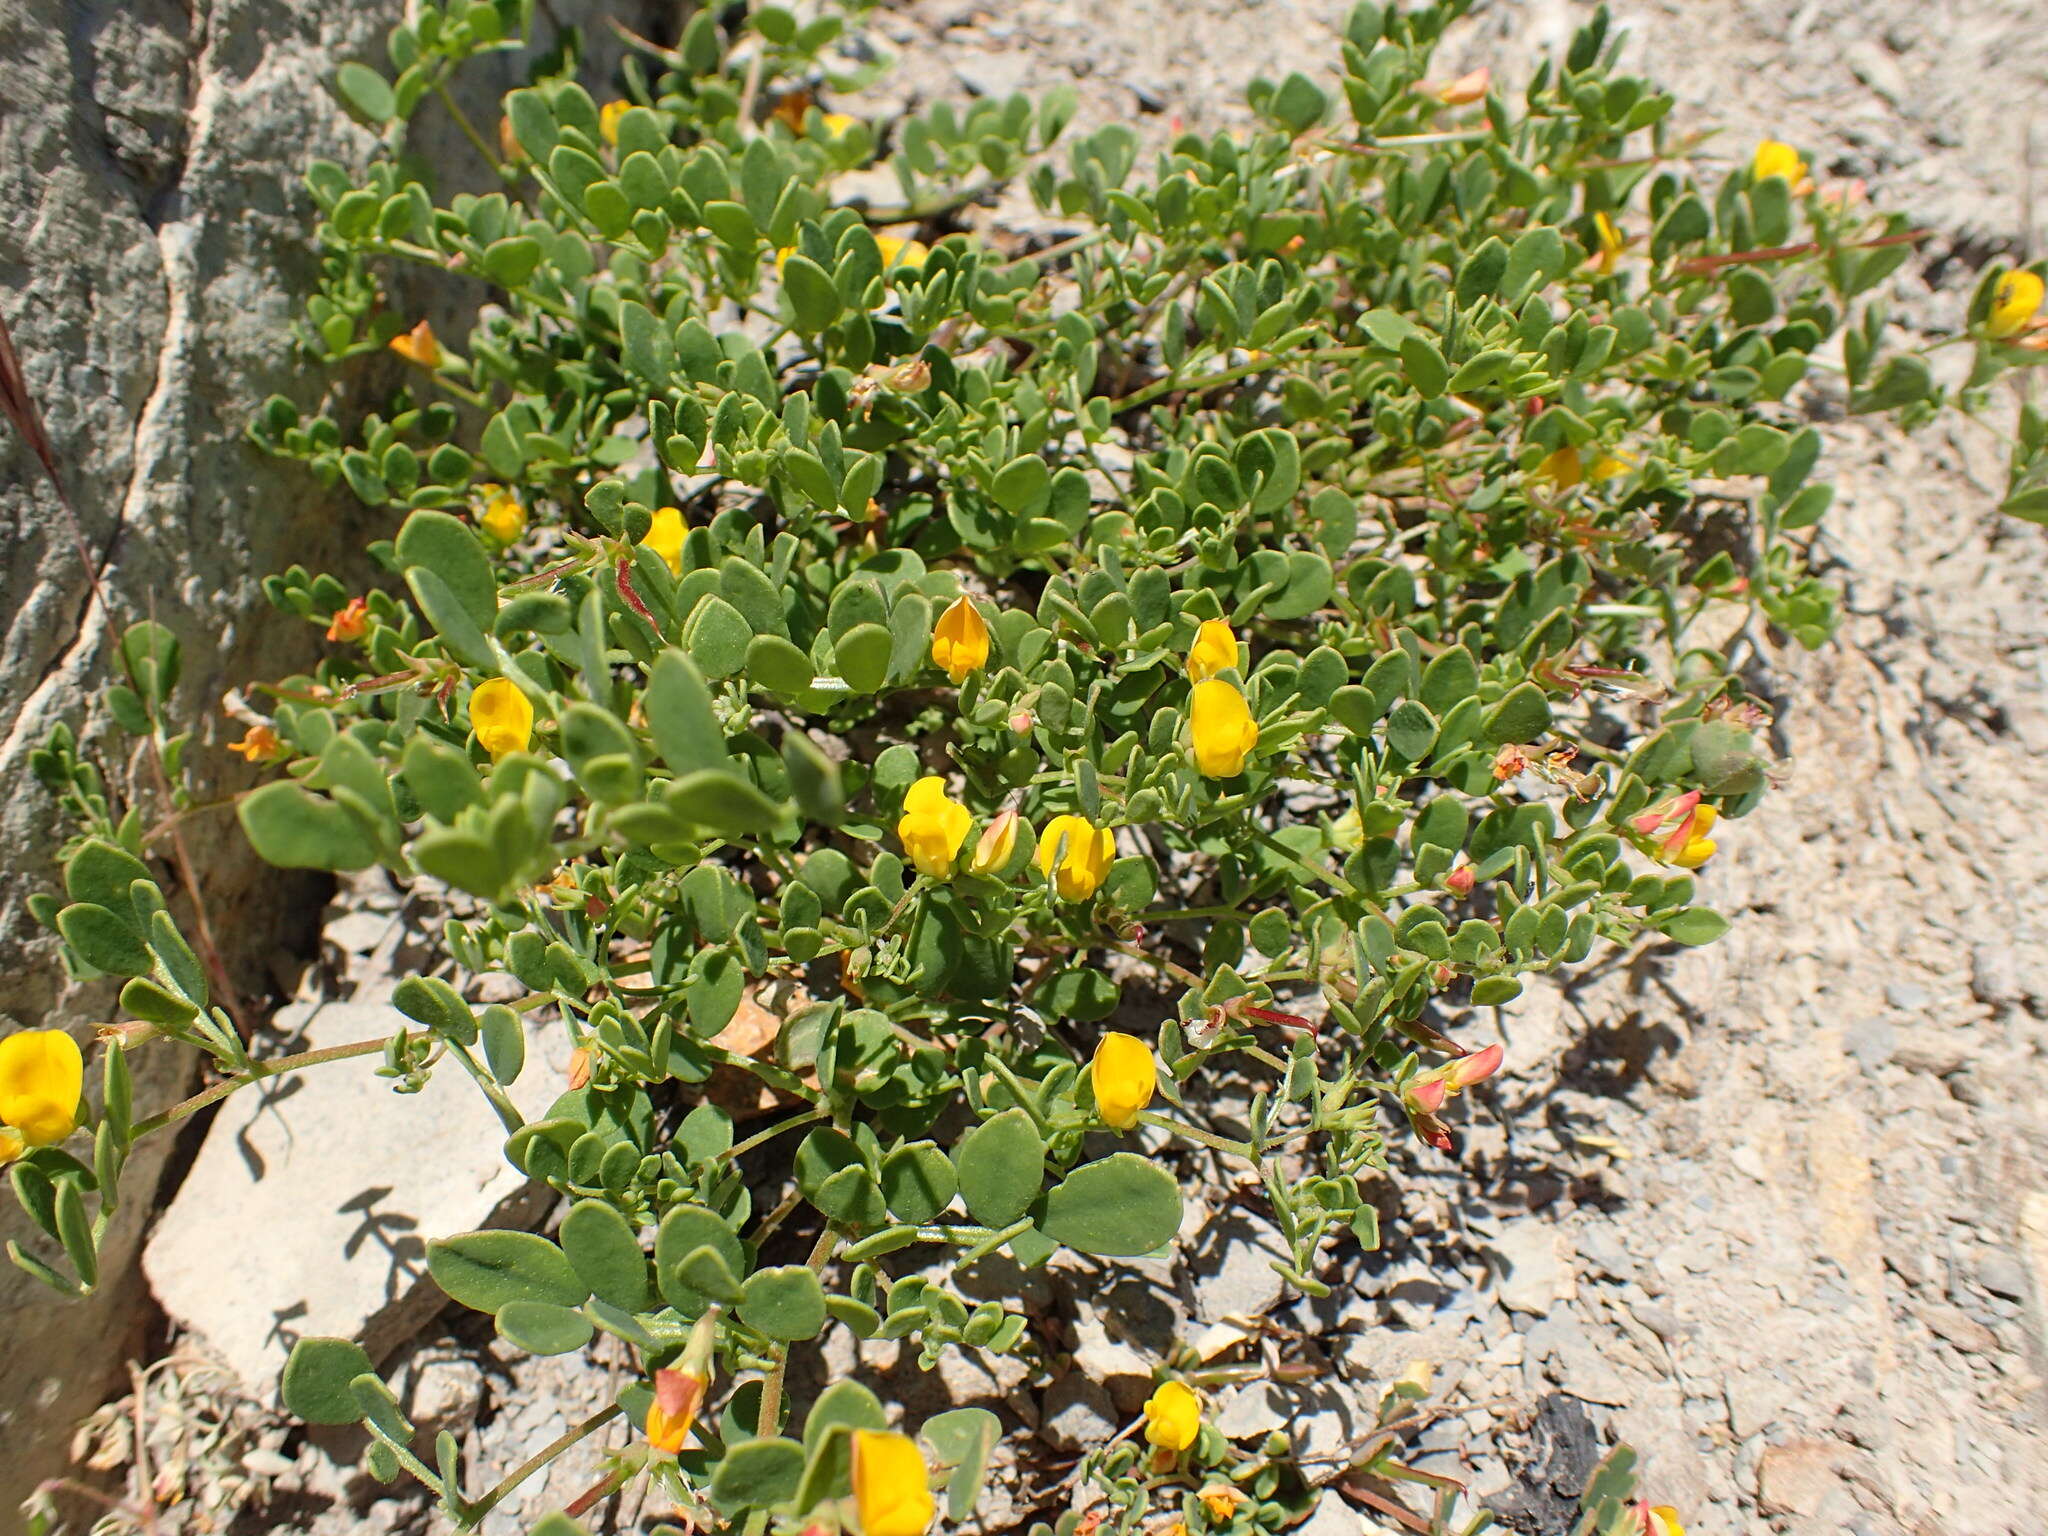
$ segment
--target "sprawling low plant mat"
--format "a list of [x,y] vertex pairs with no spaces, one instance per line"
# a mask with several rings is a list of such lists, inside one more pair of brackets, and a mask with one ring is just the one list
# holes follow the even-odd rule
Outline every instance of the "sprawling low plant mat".
[[[1917,235],[1786,145],[1675,134],[1667,95],[1617,69],[1604,13],[1517,92],[1433,72],[1430,49],[1460,0],[1351,13],[1336,100],[1303,75],[1251,87],[1256,132],[1179,139],[1146,165],[1126,125],[1072,133],[1062,98],[983,100],[878,126],[835,111],[859,9],[699,9],[673,48],[639,45],[605,106],[558,49],[478,128],[444,88],[465,57],[518,44],[518,0],[451,0],[391,33],[390,70],[345,66],[338,94],[384,141],[365,175],[313,164],[325,268],[300,334],[308,358],[348,372],[398,353],[409,372],[388,411],[349,422],[273,399],[251,436],[386,514],[385,583],[366,592],[294,567],[267,590],[330,642],[312,674],[259,680],[239,750],[269,774],[236,808],[257,851],[278,866],[389,872],[446,894],[445,967],[396,989],[411,1029],[316,1058],[374,1054],[401,1091],[435,1070],[467,1072],[503,1117],[506,1158],[563,1197],[554,1231],[438,1234],[429,1262],[446,1293],[534,1353],[576,1352],[601,1329],[632,1345],[645,1370],[614,1407],[645,1431],[572,1514],[646,1475],[696,1524],[908,1536],[971,1512],[1000,1425],[972,1407],[908,1425],[855,1381],[790,1404],[786,1362],[832,1326],[942,1352],[1035,1350],[1023,1310],[956,1291],[950,1272],[984,1257],[1143,1256],[1175,1241],[1190,1147],[1247,1168],[1289,1249],[1284,1278],[1315,1293],[1380,1231],[1365,1185],[1399,1134],[1456,1155],[1457,1098],[1501,1066],[1479,1012],[1620,945],[1709,943],[1727,926],[1702,895],[1772,778],[1744,675],[1765,632],[1820,646],[1838,612],[1810,557],[1831,498],[1809,401],[1920,420],[1949,398],[1875,298]],[[78,973],[127,977],[90,1115],[78,1048],[54,1031],[0,1041],[0,1101],[17,1193],[56,1247],[14,1257],[62,1291],[89,1289],[126,1149],[242,1084],[320,1061],[253,1055],[163,900],[140,799],[117,800],[82,743],[60,731],[37,766],[81,828],[45,915]],[[1194,1536],[1284,1527],[1313,1499],[1285,1434],[1247,1451],[1205,1421],[1205,1391],[1256,1364],[1167,1358],[1142,1420],[1082,1463],[1088,1529],[1170,1516]],[[284,1398],[307,1421],[364,1424],[379,1477],[410,1471],[467,1528],[509,1491],[467,1487],[452,1437],[430,1458],[356,1344],[309,1338],[292,1354]],[[107,705],[178,781],[190,715],[171,615],[130,628]],[[2039,275],[1991,270],[1972,304],[1965,406],[2038,349]],[[220,1083],[148,1122],[131,1115],[127,1053],[184,1047],[216,1058]],[[456,110],[493,192],[449,197],[405,144],[411,117]],[[405,263],[460,275],[479,306],[465,334],[442,335],[386,298]],[[1034,246],[957,232],[959,209],[1019,179],[1060,230]],[[576,1072],[545,1117],[528,1122],[505,1095],[541,1032],[572,1037]],[[1360,1487],[1396,1482],[1420,1378],[1388,1389]],[[1586,1529],[1650,1531],[1677,1515],[1628,1504],[1624,1465],[1588,1494]],[[742,1127],[702,1089],[721,1068],[746,1074],[776,1107]],[[2010,509],[2041,512],[2042,422],[2024,419]],[[839,179],[883,156],[902,202],[845,201]],[[1240,1139],[1199,1113],[1219,1080],[1250,1094]],[[515,977],[520,1000],[476,1009],[469,978]],[[729,1026],[766,1006],[773,1039]],[[1443,1488],[1412,1527],[1445,1529]]]

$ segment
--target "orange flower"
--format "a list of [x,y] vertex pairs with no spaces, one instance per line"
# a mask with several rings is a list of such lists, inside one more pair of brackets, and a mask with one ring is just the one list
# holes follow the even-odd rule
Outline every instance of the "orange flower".
[[248,727],[241,740],[228,744],[228,750],[243,756],[248,762],[271,761],[282,755],[283,744],[272,726],[266,723],[259,723]]
[[442,350],[429,321],[422,320],[410,331],[391,339],[388,345],[390,349],[407,360],[427,369],[437,369],[442,361]]
[[368,623],[367,601],[365,597],[359,596],[349,600],[345,606],[334,614],[325,636],[329,641],[352,643],[361,639],[366,631]]
[[1483,100],[1490,85],[1490,68],[1482,66],[1449,82],[1436,90],[1437,99],[1446,105],[1464,105]]

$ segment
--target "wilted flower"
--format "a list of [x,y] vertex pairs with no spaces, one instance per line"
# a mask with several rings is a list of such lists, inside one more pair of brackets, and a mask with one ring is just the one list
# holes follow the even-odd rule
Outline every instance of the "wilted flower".
[[2010,337],[2027,328],[2042,307],[2044,296],[2044,280],[2038,273],[2022,269],[2004,273],[1993,287],[1992,303],[1986,321],[1986,333],[1997,340]]
[[0,1163],[11,1161],[29,1147],[49,1146],[62,1141],[78,1127],[84,1063],[78,1045],[62,1029],[24,1030],[0,1039],[0,1128]]
[[1212,1524],[1223,1524],[1232,1519],[1239,1506],[1246,1501],[1246,1495],[1235,1486],[1227,1483],[1212,1483],[1201,1489],[1198,1495]]
[[429,369],[438,368],[442,360],[442,349],[429,322],[422,320],[411,330],[391,339],[388,344],[390,350],[421,367]]
[[493,678],[479,685],[471,696],[469,713],[479,744],[495,759],[525,749],[529,743],[534,717],[532,704],[514,683],[505,678]]
[[956,599],[940,616],[934,625],[930,656],[956,686],[964,682],[968,676],[986,665],[990,651],[989,629],[970,599],[963,596]]
[[698,1319],[674,1369],[654,1372],[654,1405],[647,1410],[647,1444],[672,1456],[682,1449],[711,1385],[711,1367],[718,1348],[718,1308],[714,1307]]
[[916,780],[904,798],[904,810],[897,827],[900,842],[919,872],[933,879],[947,879],[973,819],[965,806],[947,796],[944,778],[932,774]]
[[936,1514],[927,1465],[915,1442],[901,1433],[857,1428],[853,1433],[852,1478],[855,1505],[862,1536],[922,1536]]
[[1484,99],[1490,84],[1490,68],[1481,66],[1439,87],[1435,92],[1437,99],[1444,104],[1453,106],[1470,104]]
[[1042,872],[1051,879],[1056,894],[1063,900],[1081,901],[1093,896],[1106,878],[1115,853],[1114,839],[1110,830],[1098,828],[1084,816],[1067,814],[1054,817],[1040,834],[1036,859]]
[[268,722],[248,726],[240,740],[228,744],[228,750],[242,756],[250,762],[275,760],[282,753],[283,745],[274,728]]
[[1198,684],[1238,665],[1238,645],[1230,626],[1222,620],[1211,619],[1201,623],[1187,657],[1186,668],[1190,680]]
[[326,632],[328,641],[351,643],[361,639],[366,631],[368,622],[368,607],[366,598],[359,596],[351,599],[335,613]]
[[1201,1426],[1201,1401],[1193,1389],[1180,1380],[1169,1380],[1159,1386],[1144,1405],[1145,1437],[1148,1443],[1165,1451],[1177,1453],[1185,1450],[1195,1442]]
[[671,506],[664,506],[653,512],[648,533],[640,542],[641,546],[651,550],[661,557],[673,575],[681,575],[682,553],[688,530],[681,509]]
[[1696,790],[1669,800],[1632,819],[1631,825],[1640,836],[1654,840],[1650,850],[1657,861],[1688,869],[1697,869],[1713,855],[1718,845],[1708,835],[1718,819],[1718,810],[1714,806],[1701,804],[1701,793]]
[[1099,1119],[1116,1131],[1131,1130],[1156,1093],[1156,1071],[1153,1053],[1141,1040],[1121,1032],[1105,1032],[1090,1063],[1090,1078]]
[[1009,865],[1016,849],[1022,819],[1014,809],[1005,809],[992,819],[980,836],[968,862],[968,873],[985,878],[998,877]]
[[1194,756],[1199,773],[1209,777],[1231,778],[1243,772],[1246,759],[1259,740],[1259,731],[1241,692],[1226,680],[1212,678],[1195,684],[1190,713],[1190,725]]
[[1413,1079],[1402,1094],[1403,1107],[1418,1135],[1439,1151],[1450,1151],[1452,1144],[1449,1129],[1437,1117],[1442,1108],[1462,1091],[1497,1072],[1504,1058],[1504,1047],[1497,1043],[1482,1050],[1459,1058]]

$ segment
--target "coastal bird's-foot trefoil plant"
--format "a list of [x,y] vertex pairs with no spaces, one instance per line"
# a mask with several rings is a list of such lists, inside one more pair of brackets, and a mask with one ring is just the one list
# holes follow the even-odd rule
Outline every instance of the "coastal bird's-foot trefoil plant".
[[[1334,93],[1300,75],[1251,86],[1258,127],[1141,150],[1129,126],[1076,124],[1061,94],[938,104],[889,123],[830,108],[865,49],[857,8],[700,8],[595,93],[558,48],[470,134],[475,163],[433,168],[406,151],[415,116],[457,110],[444,82],[469,54],[519,47],[517,0],[430,0],[390,36],[389,68],[346,65],[337,94],[382,140],[366,172],[311,166],[324,267],[298,339],[327,368],[403,374],[386,409],[345,421],[274,398],[250,435],[371,508],[383,578],[365,590],[294,566],[265,589],[326,647],[310,673],[252,680],[237,750],[263,774],[235,815],[274,865],[389,874],[446,899],[445,967],[396,988],[405,1030],[341,1050],[266,1059],[225,1010],[164,902],[152,838],[67,731],[36,764],[77,824],[61,895],[37,898],[77,973],[125,977],[87,1108],[73,1050],[27,1035],[0,1044],[0,1111],[17,1194],[55,1246],[15,1257],[61,1290],[88,1290],[127,1148],[243,1084],[357,1054],[406,1089],[434,1071],[467,1073],[501,1116],[510,1163],[560,1197],[548,1230],[432,1234],[428,1267],[446,1293],[527,1351],[568,1354],[610,1333],[639,1374],[559,1448],[624,1414],[636,1438],[554,1531],[634,1479],[651,1478],[684,1526],[911,1536],[972,1511],[1000,1426],[977,1407],[909,1423],[856,1380],[792,1403],[788,1362],[831,1329],[905,1342],[926,1367],[950,1350],[1045,1355],[1020,1299],[971,1298],[953,1276],[988,1256],[1116,1262],[1174,1244],[1188,1186],[1220,1163],[1281,1232],[1287,1283],[1320,1295],[1381,1238],[1374,1186],[1397,1137],[1455,1158],[1464,1106],[1504,1063],[1486,1011],[1617,947],[1715,940],[1712,880],[1773,780],[1764,709],[1742,683],[1764,636],[1825,644],[1838,600],[1810,563],[1832,488],[1815,476],[1832,407],[1918,420],[1945,403],[1926,354],[1886,329],[1881,291],[1919,236],[1787,145],[1676,132],[1668,95],[1618,69],[1604,13],[1511,92],[1485,71],[1444,84],[1431,54],[1458,1],[1351,12]],[[1143,1417],[1085,1459],[1081,1498],[1058,1529],[1278,1531],[1325,1481],[1282,1431],[1247,1449],[1215,1428],[1214,1393],[1286,1365],[1247,1340],[1164,1359]],[[356,1343],[309,1338],[292,1353],[283,1395],[308,1422],[362,1424],[376,1475],[412,1474],[470,1529],[511,1489],[471,1487],[450,1435],[430,1455]],[[2038,275],[1989,271],[1972,312],[1966,406],[2035,350]],[[162,737],[186,710],[170,613],[132,629],[108,706],[125,727]],[[128,1054],[197,1047],[220,1072],[200,1099],[136,1120]],[[1019,181],[1056,229],[1025,240],[961,230],[960,210]],[[1403,1378],[1354,1460],[1390,1488],[1424,1387]],[[412,267],[458,284],[475,318],[445,336],[392,298]],[[538,1119],[509,1100],[542,1035],[567,1036],[576,1068]],[[851,171],[893,169],[901,202],[842,193]],[[1249,1105],[1222,1130],[1204,1108],[1220,1085]],[[1586,1528],[1638,1518],[1609,1487]],[[769,1015],[767,1043],[730,1031],[743,1009]],[[759,1091],[713,1098],[715,1072]]]

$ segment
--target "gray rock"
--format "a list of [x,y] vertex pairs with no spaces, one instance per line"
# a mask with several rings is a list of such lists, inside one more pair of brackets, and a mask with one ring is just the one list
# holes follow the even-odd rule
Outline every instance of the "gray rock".
[[[503,1125],[466,1075],[445,1061],[418,1095],[398,1095],[370,1057],[327,1064],[225,1100],[183,1185],[147,1243],[142,1263],[150,1285],[168,1315],[230,1369],[252,1396],[270,1400],[293,1340],[315,1334],[359,1338],[375,1359],[388,1353],[443,1302],[425,1272],[425,1243],[444,1234],[532,1220],[541,1213],[524,1180],[502,1157]],[[308,1048],[319,1049],[389,1034],[407,1021],[387,1004],[350,1004],[287,1008],[278,1015],[281,1027],[302,1028]],[[532,1038],[526,1069],[509,1091],[524,1114],[537,1115],[559,1094],[568,1062],[567,1035],[557,1030]]]
[[1227,1210],[1204,1226],[1186,1261],[1193,1278],[1194,1314],[1198,1321],[1213,1322],[1228,1317],[1258,1317],[1277,1305],[1285,1294],[1286,1284],[1271,1266],[1273,1260],[1287,1261],[1290,1256],[1278,1231],[1262,1217],[1247,1211]]
[[[305,165],[317,156],[360,167],[374,139],[347,119],[328,86],[337,64],[355,58],[386,69],[384,33],[407,9],[397,0],[322,6],[262,0],[12,0],[0,10],[0,304],[108,602],[94,602],[73,525],[17,431],[0,432],[0,783],[0,1025],[75,1026],[113,1016],[114,989],[104,981],[68,990],[51,937],[27,912],[26,897],[54,887],[53,853],[69,832],[25,766],[59,720],[70,723],[109,774],[110,788],[153,822],[166,808],[98,711],[115,637],[133,620],[153,615],[183,642],[183,679],[175,709],[198,728],[187,757],[197,802],[218,803],[255,782],[259,772],[220,750],[240,729],[217,709],[229,687],[303,668],[321,648],[316,628],[270,608],[257,583],[295,561],[357,581],[370,575],[364,543],[391,530],[341,489],[323,489],[300,464],[263,456],[241,434],[265,398],[279,392],[309,408],[326,393],[345,420],[398,375],[398,364],[364,360],[339,382],[306,369],[287,335],[319,268]],[[100,1248],[102,1282],[92,1299],[60,1305],[16,1266],[0,1264],[0,1507],[11,1510],[63,1462],[63,1443],[115,1374],[145,1295],[135,1260],[173,1137],[143,1141],[124,1170],[122,1202]],[[307,949],[321,881],[261,865],[231,823],[216,814],[185,840],[222,957],[256,1028],[278,945]],[[191,1051],[161,1047],[136,1057],[136,1114],[152,1115],[188,1092],[197,1067]],[[416,117],[409,145],[459,182],[485,169],[432,106]],[[460,89],[487,122],[528,59],[508,53],[467,69]],[[539,44],[549,46],[556,21],[580,23],[601,72],[619,53],[591,0],[542,7]],[[388,274],[390,302],[422,307],[421,274]],[[0,1201],[0,1238],[40,1244],[9,1201]],[[633,4],[620,19],[650,31],[655,7]],[[480,291],[467,281],[446,288],[473,305]]]
[[1844,1044],[1849,1054],[1855,1058],[1866,1073],[1874,1073],[1891,1058],[1898,1036],[1897,1028],[1886,1018],[1872,1016],[1851,1024],[1844,1033]]
[[1292,1536],[1360,1536],[1367,1528],[1363,1517],[1335,1489],[1326,1489],[1320,1496],[1314,1509],[1305,1521],[1292,1528]]
[[1557,1225],[1538,1217],[1525,1217],[1506,1223],[1489,1244],[1499,1277],[1496,1294],[1500,1304],[1508,1310],[1540,1317],[1547,1314],[1553,1305],[1577,1293],[1568,1253],[1568,1237]]
[[1992,1253],[1980,1260],[1976,1267],[1977,1279],[1984,1288],[1996,1295],[2016,1301],[2025,1301],[2027,1294],[2027,1280],[2026,1269],[2019,1261],[2004,1253]]
[[2010,941],[1999,943],[1982,943],[1973,947],[1971,954],[1971,991],[1978,1000],[1991,1006],[2018,1006],[2028,1001],[2032,994],[2025,981],[2017,946]]
[[1104,1388],[1077,1369],[1061,1377],[1043,1394],[1039,1435],[1057,1450],[1077,1453],[1105,1444],[1120,1428],[1115,1409]]
[[1893,982],[1886,985],[1885,994],[1890,1006],[1905,1012],[1917,1012],[1926,1008],[1932,1000],[1932,995],[1926,987],[1916,983],[1906,982]]

